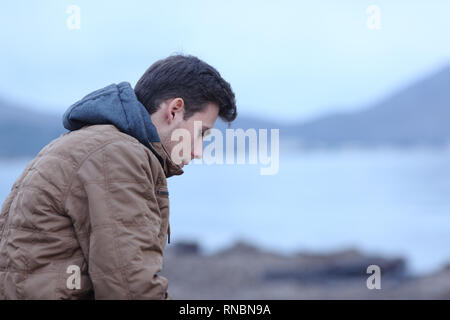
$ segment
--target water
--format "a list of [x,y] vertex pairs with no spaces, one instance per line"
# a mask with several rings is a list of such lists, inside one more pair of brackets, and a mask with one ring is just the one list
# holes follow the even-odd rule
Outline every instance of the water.
[[450,151],[417,150],[403,151],[390,150],[354,151],[288,154],[281,154],[279,174],[272,176],[259,176],[259,166],[199,166],[185,167],[185,175],[169,179],[172,200],[171,223],[172,239],[187,238],[198,239],[209,251],[227,245],[236,239],[248,240],[267,248],[281,250],[287,253],[300,250],[323,251],[355,247],[371,253],[407,257],[412,272],[420,273],[433,271],[450,261]]
[[[446,150],[377,150],[367,151],[349,150],[345,151],[281,154],[279,173],[272,176],[260,176],[259,165],[186,165],[184,175],[168,179],[171,202],[171,239],[174,243],[181,240],[197,240],[209,252],[228,245],[237,239],[246,240],[262,247],[288,253],[304,250],[322,252],[352,247],[371,253],[389,256],[402,256],[408,259],[410,270],[415,273],[431,272],[450,262],[450,163],[450,151]],[[27,160],[0,162],[0,202],[5,199],[13,182],[26,165]]]

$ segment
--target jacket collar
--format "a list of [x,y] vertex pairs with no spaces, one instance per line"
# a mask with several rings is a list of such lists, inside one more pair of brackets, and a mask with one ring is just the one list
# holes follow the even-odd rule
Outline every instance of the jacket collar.
[[147,111],[137,98],[131,86],[128,82],[122,82],[118,84],[113,84],[90,93],[79,101],[70,106],[63,116],[63,123],[65,128],[71,131],[77,130],[87,125],[104,124],[112,124],[121,131],[135,138],[151,150],[158,159],[165,173],[166,177],[183,174],[182,167],[173,162],[161,141],[156,128],[152,122],[150,117]]
[[152,141],[154,142],[150,142],[150,148],[151,150],[156,156],[160,162],[165,174],[166,178],[170,177],[174,175],[180,175],[184,173],[184,172],[181,166],[175,163],[171,158],[167,150],[161,142],[157,141]]

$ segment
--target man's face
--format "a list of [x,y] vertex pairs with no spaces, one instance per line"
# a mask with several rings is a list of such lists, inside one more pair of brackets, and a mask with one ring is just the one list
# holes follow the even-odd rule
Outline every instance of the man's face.
[[[203,110],[195,113],[186,120],[183,119],[184,111],[184,101],[180,98],[175,98],[162,103],[160,108],[156,113],[152,115],[152,120],[156,126],[162,142],[174,161],[182,166],[189,163],[194,158],[202,159],[203,143],[203,139],[209,129],[213,128],[216,120],[218,116],[219,108],[215,103],[208,103]],[[189,152],[185,152],[179,153],[181,143],[189,145]],[[180,140],[180,131],[184,136]],[[176,154],[175,158],[172,153]]]

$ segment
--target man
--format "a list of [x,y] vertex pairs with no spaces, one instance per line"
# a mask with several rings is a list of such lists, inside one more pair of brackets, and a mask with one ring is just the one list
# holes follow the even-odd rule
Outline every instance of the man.
[[[213,127],[218,116],[231,123],[237,115],[234,94],[230,86],[213,67],[193,56],[176,55],[156,62],[145,72],[133,90],[129,83],[114,84],[91,93],[70,107],[63,116],[63,124],[69,131],[47,145],[28,165],[14,185],[2,208],[0,219],[0,299],[170,299],[167,279],[158,275],[162,268],[162,258],[166,240],[170,242],[169,209],[169,195],[165,178],[183,173],[182,167],[194,158],[202,158],[202,141],[205,131]],[[171,152],[179,141],[172,141],[171,136],[176,128],[190,133],[191,153],[175,157]],[[194,121],[201,121],[202,126],[194,126]]]

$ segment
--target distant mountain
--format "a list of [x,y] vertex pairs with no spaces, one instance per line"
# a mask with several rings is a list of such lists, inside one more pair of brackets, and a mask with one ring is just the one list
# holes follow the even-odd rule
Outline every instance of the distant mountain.
[[337,146],[347,144],[352,144],[364,146],[391,145],[400,146],[419,145],[443,145],[450,142],[450,66],[449,66],[399,91],[368,108],[357,112],[332,114],[309,122],[285,128],[280,136],[294,138],[305,146]]
[[51,114],[45,114],[24,108],[16,106],[4,101],[0,101],[0,157],[27,157],[36,155],[42,148],[52,140],[56,138],[65,131],[62,125],[61,117]]
[[[350,145],[369,147],[390,145],[395,146],[429,145],[440,146],[450,143],[450,65],[440,71],[420,80],[405,88],[396,92],[367,108],[352,112],[344,112],[331,114],[309,121],[292,125],[283,125],[271,121],[243,116],[239,116],[232,124],[231,128],[280,128],[280,140],[290,142],[289,146],[298,145],[308,148],[319,147],[323,148]],[[218,121],[216,127],[222,130],[226,129],[226,124]]]
[[[268,128],[280,128],[280,140],[301,145],[305,147],[337,147],[345,145],[355,145],[369,147],[385,145],[397,146],[428,145],[442,146],[450,143],[450,66],[449,66],[395,93],[365,109],[354,112],[332,114],[307,122],[288,126],[279,124],[270,120],[243,116],[239,115],[237,119],[231,124],[231,128]],[[35,156],[40,149],[66,131],[62,125],[61,115],[45,114],[19,107],[7,102],[0,100],[0,157]],[[227,124],[218,120],[215,128],[223,130],[227,129]]]

